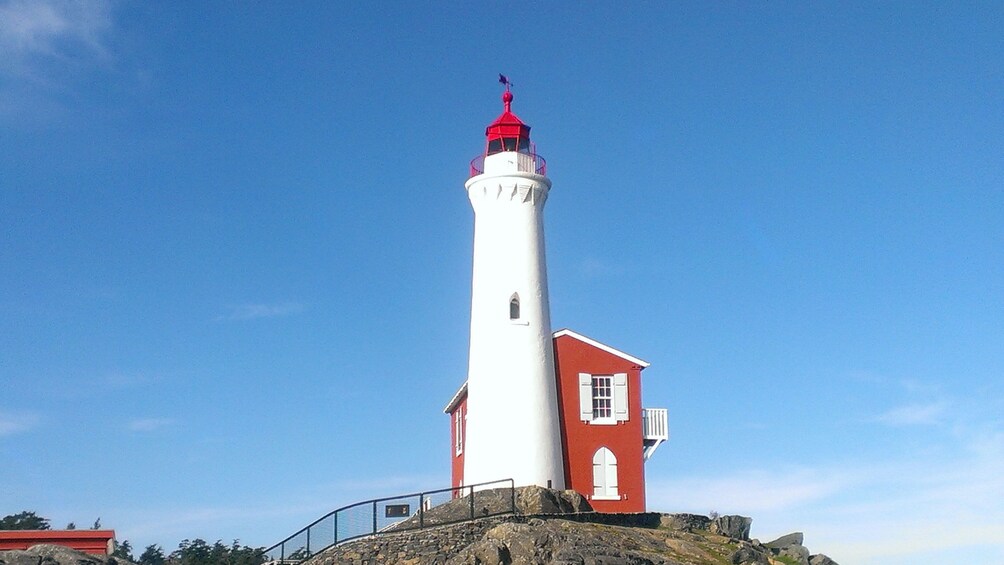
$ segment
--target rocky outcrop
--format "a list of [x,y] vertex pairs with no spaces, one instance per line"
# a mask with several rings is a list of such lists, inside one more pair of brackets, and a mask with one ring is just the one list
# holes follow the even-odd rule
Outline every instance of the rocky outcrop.
[[136,565],[127,560],[105,556],[96,556],[62,546],[47,544],[38,544],[26,550],[16,550],[0,551],[0,565]]
[[752,518],[735,515],[728,515],[726,516],[717,516],[711,523],[709,528],[711,532],[720,534],[733,539],[744,540],[748,541]]
[[783,536],[765,544],[764,547],[769,550],[772,556],[777,557],[779,561],[789,564],[806,565],[838,565],[835,561],[823,554],[810,555],[809,550],[803,545],[804,537],[802,532],[795,532]]
[[[416,565],[790,565],[805,559],[804,565],[837,565],[821,554],[810,557],[803,546],[801,534],[782,537],[768,545],[748,538],[752,519],[741,516],[719,516],[714,519],[694,514],[604,514],[592,512],[587,502],[575,493],[531,487],[519,490],[516,496],[519,515],[498,516],[449,525],[369,537],[342,544],[314,556],[302,565],[364,565],[391,564]],[[485,492],[483,502],[491,504],[494,496],[512,496],[506,488],[504,493]],[[467,498],[450,503],[465,507],[469,515],[471,499]]]
[[561,491],[535,486],[516,488],[517,511],[521,514],[526,515],[553,514],[565,514],[587,512],[594,511],[587,499],[577,492],[572,490]]

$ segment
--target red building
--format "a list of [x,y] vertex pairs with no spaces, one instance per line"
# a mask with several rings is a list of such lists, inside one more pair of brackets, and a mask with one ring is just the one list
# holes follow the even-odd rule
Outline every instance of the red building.
[[114,550],[115,530],[2,530],[0,534],[0,550],[23,550],[39,544],[50,544],[64,546],[90,554],[102,556],[111,554]]
[[[645,512],[645,480],[644,463],[668,437],[667,413],[666,409],[646,409],[642,407],[641,372],[650,364],[640,359],[567,329],[553,333],[555,373],[557,387],[565,484],[586,497],[598,512]],[[467,412],[467,386],[465,382],[443,410],[451,417],[451,455],[452,485],[463,486],[465,427]]]

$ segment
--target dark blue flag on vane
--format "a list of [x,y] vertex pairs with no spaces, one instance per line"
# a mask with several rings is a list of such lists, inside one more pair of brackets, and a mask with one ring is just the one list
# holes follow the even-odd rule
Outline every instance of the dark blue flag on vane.
[[500,73],[499,76],[499,82],[507,86],[511,86],[511,83],[508,78],[504,75]]

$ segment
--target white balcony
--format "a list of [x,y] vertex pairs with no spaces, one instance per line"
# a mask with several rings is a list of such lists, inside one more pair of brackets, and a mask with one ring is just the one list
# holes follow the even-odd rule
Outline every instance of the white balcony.
[[668,427],[668,409],[654,409],[648,408],[642,410],[644,451],[644,459],[648,460],[656,450],[663,442],[667,441],[669,436]]

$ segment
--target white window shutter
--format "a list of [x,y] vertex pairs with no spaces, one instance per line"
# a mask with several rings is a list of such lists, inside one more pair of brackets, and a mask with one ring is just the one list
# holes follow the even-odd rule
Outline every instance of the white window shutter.
[[613,496],[618,496],[618,474],[617,461],[615,456],[612,451],[608,451],[607,456],[605,476],[607,481],[607,494]]
[[607,482],[606,475],[606,463],[604,455],[605,448],[601,448],[593,455],[593,492],[594,496],[604,496],[606,493],[606,486]]
[[626,421],[629,419],[627,373],[618,373],[614,375],[613,383],[614,381],[613,400],[615,421]]
[[593,416],[592,395],[592,375],[587,373],[579,373],[580,417],[581,421],[591,421]]

